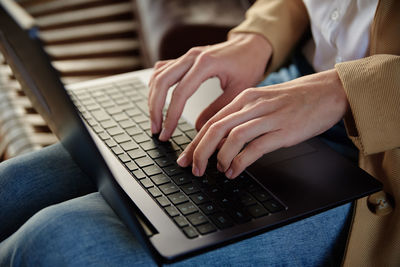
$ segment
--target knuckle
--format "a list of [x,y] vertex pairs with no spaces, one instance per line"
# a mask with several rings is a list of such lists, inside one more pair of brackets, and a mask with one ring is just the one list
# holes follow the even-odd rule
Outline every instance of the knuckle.
[[229,136],[235,144],[236,143],[241,143],[245,141],[246,137],[246,129],[243,127],[237,127],[233,129],[229,135]]
[[209,51],[205,51],[201,53],[200,54],[197,59],[198,64],[201,65],[207,65],[211,64],[212,56]]
[[186,54],[186,55],[191,56],[195,56],[199,55],[202,51],[203,49],[200,47],[194,47],[190,49]]
[[209,134],[214,137],[215,136],[217,136],[223,129],[223,124],[219,122],[217,122],[213,124],[209,127]]

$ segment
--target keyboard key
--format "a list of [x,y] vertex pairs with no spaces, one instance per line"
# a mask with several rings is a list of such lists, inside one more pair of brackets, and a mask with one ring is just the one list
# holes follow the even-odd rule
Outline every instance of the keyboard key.
[[146,153],[142,150],[138,148],[136,149],[135,149],[128,151],[128,155],[133,159],[136,159],[141,157],[146,156]]
[[174,137],[172,138],[176,144],[181,145],[182,145],[190,143],[191,140],[187,137],[185,135],[181,135],[181,136]]
[[113,136],[122,134],[124,133],[123,129],[117,126],[114,127],[112,127],[105,130],[107,131],[109,135]]
[[166,212],[170,215],[169,216],[173,217],[179,215],[179,211],[173,206],[169,206],[165,208]]
[[217,230],[216,227],[209,223],[207,223],[196,227],[200,234],[204,235],[209,233],[214,232]]
[[116,106],[112,107],[106,108],[107,113],[111,115],[118,114],[118,113],[122,113],[122,109]]
[[132,137],[135,141],[137,143],[146,142],[144,141],[149,141],[150,139],[146,134],[142,133],[139,134],[135,135],[132,136]]
[[237,222],[239,223],[243,223],[251,220],[251,218],[246,212],[239,210],[229,210],[228,212],[231,217]]
[[[161,206],[164,207],[169,206],[170,204],[169,200],[166,197],[162,196],[157,198],[156,199]],[[177,216],[178,212],[176,211],[170,210],[173,212],[171,212],[173,215],[170,214],[170,216],[176,216],[173,214],[176,214]]]
[[123,133],[123,134],[116,135],[113,137],[114,139],[117,143],[121,143],[126,142],[131,140],[131,139],[127,134]]
[[284,207],[277,201],[273,199],[267,201],[262,203],[267,210],[272,213],[278,212],[284,209]]
[[101,122],[102,121],[109,120],[110,118],[110,117],[107,113],[102,110],[95,110],[91,112],[92,115],[96,120]]
[[118,156],[120,160],[124,163],[130,162],[131,161],[130,157],[126,154],[124,154],[126,153],[122,154]]
[[245,206],[249,206],[257,203],[255,199],[249,194],[247,193],[245,193],[239,197],[239,202]]
[[177,192],[179,193],[172,194],[168,196],[169,200],[175,205],[177,205],[188,201],[188,198],[181,192]]
[[227,215],[223,213],[217,213],[215,214],[210,216],[210,218],[219,229],[224,229],[233,226],[233,222],[231,218]]
[[158,188],[154,187],[153,187],[149,189],[148,188],[149,193],[154,197],[155,197],[155,198],[160,196],[162,195],[160,190]]
[[177,206],[177,207],[181,212],[183,215],[188,215],[190,214],[198,211],[198,209],[195,205],[190,202],[186,202],[186,203],[181,204]]
[[107,133],[103,132],[97,135],[104,141],[105,140],[111,139],[110,138],[110,137]]
[[268,211],[263,207],[258,204],[251,206],[247,208],[247,210],[250,214],[252,216],[255,218],[261,217],[267,215],[268,215]]
[[135,108],[132,108],[125,110],[126,114],[131,117],[138,115],[142,114],[141,113],[141,111],[139,109]]
[[117,125],[114,121],[110,120],[105,120],[107,121],[103,121],[100,123],[102,127],[106,129],[109,128],[117,126]]
[[186,131],[185,134],[189,136],[189,138],[193,140],[197,134],[197,131],[195,130],[188,130],[190,131]]
[[142,179],[146,177],[143,171],[138,169],[138,170],[133,171],[132,174],[138,179]]
[[138,124],[142,129],[146,131],[149,130],[150,130],[151,126],[150,127],[150,122],[148,121],[144,122]]
[[153,186],[154,186],[154,185],[150,179],[149,178],[145,178],[139,181],[143,184],[143,185],[145,188],[149,188]]
[[134,122],[130,120],[122,120],[124,121],[120,121],[119,123],[122,128],[126,129],[131,127],[135,127],[136,126]]
[[200,209],[207,215],[209,215],[214,213],[218,211],[218,208],[214,205],[216,204],[211,203],[207,203],[202,205],[201,204]]
[[138,114],[140,115],[134,116],[132,118],[136,123],[140,123],[148,121],[148,118],[142,114]]
[[114,140],[110,139],[108,140],[105,141],[105,142],[107,146],[111,148],[112,147],[117,146],[117,144]]
[[174,220],[177,225],[182,228],[183,227],[187,226],[188,224],[187,220],[182,216],[178,216],[174,217]]
[[115,147],[113,147],[112,150],[114,153],[114,154],[119,155],[124,153],[124,151],[120,148],[122,147],[117,146]]
[[133,161],[129,161],[131,162],[128,162],[125,164],[130,171],[133,171],[138,169],[138,167]]
[[152,165],[148,166],[144,168],[143,167],[143,171],[147,174],[146,175],[150,176],[162,173],[161,169],[157,166],[155,165]]
[[197,194],[192,194],[190,197],[193,202],[198,205],[205,203],[209,201],[210,201],[210,199],[202,193],[195,193]]
[[171,181],[169,177],[168,177],[163,174],[157,174],[159,175],[155,175],[150,177],[151,179],[157,186],[160,185],[167,183]]
[[183,169],[177,165],[171,165],[173,166],[168,166],[163,168],[163,170],[168,174],[166,175],[173,176],[174,176],[183,172]]
[[172,194],[178,192],[179,192],[179,189],[176,185],[171,183],[166,183],[168,184],[164,184],[159,187],[160,190],[166,195]]
[[272,196],[264,190],[256,190],[258,191],[254,191],[252,194],[258,201],[263,202],[267,200],[272,199]]
[[192,225],[197,226],[208,222],[207,218],[202,214],[198,212],[195,213],[190,215],[189,215],[186,217]]
[[193,182],[192,181],[192,176],[184,173],[182,174],[180,174],[176,176],[171,177],[172,179],[176,184],[180,186],[181,185],[189,183]]
[[181,124],[178,124],[178,128],[182,131],[184,132],[188,131],[193,130],[193,127],[189,124],[185,122]]
[[184,228],[183,227],[183,231],[188,238],[194,238],[198,236],[197,232],[196,231],[193,227],[189,226],[188,226]]
[[160,150],[155,149],[151,150],[147,151],[147,152],[151,158],[156,159],[162,157],[164,155]]
[[128,151],[138,148],[138,145],[131,141],[126,142],[120,144],[120,145],[123,150]]
[[155,160],[157,164],[161,167],[164,167],[169,166],[175,163],[169,159],[165,157],[161,157],[163,158],[159,158]]
[[140,143],[140,145],[142,148],[143,149],[146,151],[154,149],[158,147],[158,145],[152,140],[148,140],[150,141],[147,141]]
[[124,113],[118,113],[120,114],[115,114],[111,116],[113,117],[115,121],[119,122],[125,120],[127,120],[129,117]]
[[153,164],[153,160],[149,157],[147,156],[142,157],[137,159],[135,159],[135,163],[141,168],[148,166]]
[[142,131],[139,127],[135,126],[133,127],[132,127],[125,129],[127,133],[131,136],[132,136],[142,133]]
[[196,193],[200,191],[199,188],[192,183],[184,185],[180,188],[188,195]]

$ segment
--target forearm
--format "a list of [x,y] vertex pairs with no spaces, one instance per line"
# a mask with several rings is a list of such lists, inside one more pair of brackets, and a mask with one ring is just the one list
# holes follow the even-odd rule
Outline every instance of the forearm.
[[341,80],[349,102],[351,110],[345,120],[349,135],[353,141],[358,147],[362,153],[366,155],[386,151],[400,146],[400,56],[388,55],[376,55],[370,57],[348,62],[340,63],[335,66]]
[[285,60],[298,41],[304,33],[309,23],[308,15],[304,5],[301,0],[259,0],[247,11],[245,21],[231,31],[230,34],[240,32],[255,33],[264,37],[271,45],[273,53],[272,59],[267,70],[269,72],[276,70]]

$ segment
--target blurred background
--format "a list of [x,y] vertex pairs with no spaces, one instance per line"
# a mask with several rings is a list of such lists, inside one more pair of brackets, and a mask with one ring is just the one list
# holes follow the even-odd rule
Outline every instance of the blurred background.
[[[225,40],[228,31],[243,20],[245,12],[254,1],[250,0],[67,0],[15,0],[35,21],[45,49],[50,56],[54,66],[60,73],[63,83],[68,84],[151,67],[159,60],[177,58],[193,46],[214,44]],[[25,96],[3,56],[0,53],[0,161],[56,143],[57,139],[50,131],[43,119],[38,115]]]

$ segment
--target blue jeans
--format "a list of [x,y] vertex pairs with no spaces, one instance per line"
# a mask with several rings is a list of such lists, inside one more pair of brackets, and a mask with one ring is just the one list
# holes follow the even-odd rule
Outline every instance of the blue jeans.
[[[0,164],[0,266],[149,266],[155,264],[129,231],[99,194],[89,178],[83,173],[60,144],[55,144],[40,151],[21,156],[7,161]],[[226,246],[175,264],[173,266],[202,266],[207,265],[222,266],[336,266],[340,263],[347,235],[351,213],[351,203],[240,242]]]

